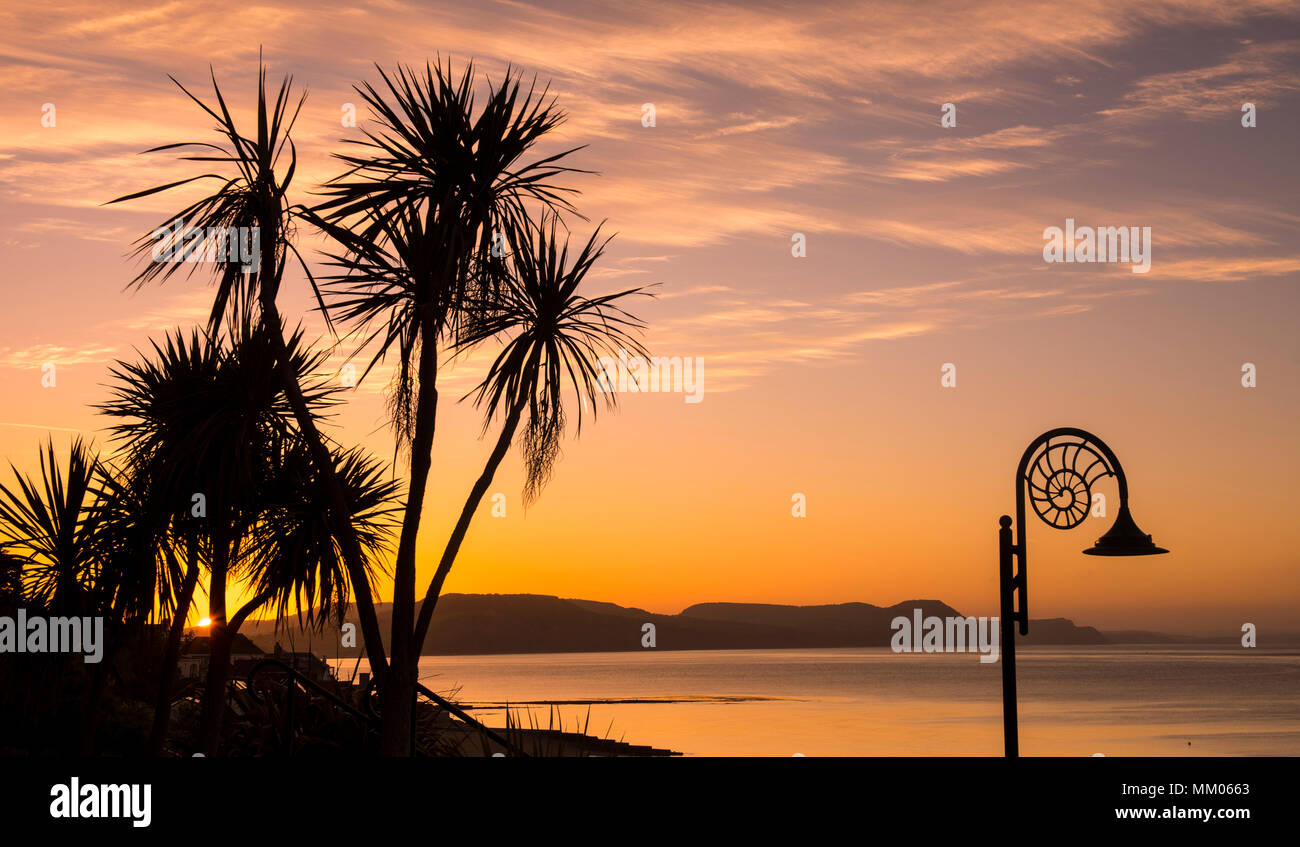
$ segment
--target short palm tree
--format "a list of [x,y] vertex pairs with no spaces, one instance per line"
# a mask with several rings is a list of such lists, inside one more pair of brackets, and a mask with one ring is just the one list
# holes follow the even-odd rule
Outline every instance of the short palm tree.
[[15,482],[10,486],[0,484],[0,549],[22,562],[21,575],[24,602],[53,615],[85,615],[91,609],[101,565],[98,542],[103,514],[99,508],[97,483],[100,472],[100,461],[87,443],[78,437],[72,443],[65,470],[60,464],[52,440],[48,441],[40,457],[40,483],[11,466]]
[[[112,370],[111,399],[100,407],[102,412],[121,421],[110,428],[133,475],[148,481],[154,494],[147,505],[148,520],[159,538],[173,537],[183,546],[186,564],[175,595],[161,599],[173,608],[150,745],[159,753],[165,736],[183,629],[195,588],[200,560],[207,566],[213,651],[210,673],[216,674],[220,649],[226,645],[226,587],[238,563],[247,523],[247,495],[256,481],[262,449],[257,440],[287,427],[283,408],[275,408],[276,390],[267,387],[267,377],[242,386],[228,363],[229,352],[193,331],[187,339],[180,331],[153,345],[153,357],[137,362],[119,362]],[[210,677],[204,709],[205,728],[221,708],[214,701],[223,687]],[[166,557],[171,575],[178,557]]]
[[163,566],[158,595],[159,615],[169,620],[149,745],[153,756],[161,753],[165,740],[184,630],[200,575],[200,558],[211,570],[215,558],[206,522],[206,501],[200,510],[193,494],[203,493],[205,500],[213,477],[209,475],[209,466],[222,460],[198,449],[209,413],[200,400],[212,392],[220,365],[220,349],[193,331],[188,339],[179,332],[168,335],[162,344],[153,342],[154,357],[137,363],[120,362],[109,371],[114,380],[111,399],[99,407],[104,414],[122,420],[109,429],[118,445],[124,476],[140,481],[134,488],[148,487],[150,495],[136,513],[140,523],[151,528]]
[[[94,667],[79,737],[83,754],[91,751],[98,706],[116,650],[127,627],[145,622],[153,613],[156,578],[150,549],[140,546],[139,524],[122,510],[124,503],[137,502],[136,493],[113,474],[86,442],[77,437],[72,443],[66,466],[61,464],[51,440],[40,454],[40,482],[13,469],[14,485],[0,485],[0,564],[5,565],[5,588],[9,601],[40,614],[56,617],[98,617],[104,622],[101,661]],[[77,669],[66,654],[55,669],[44,669],[54,684],[42,687],[28,702],[45,703],[38,713],[60,704],[60,693]]]
[[[231,644],[242,622],[279,592],[291,590],[321,611],[347,602],[349,580],[342,555],[325,492],[285,396],[276,361],[275,344],[261,326],[230,329],[230,341],[222,346],[193,332],[188,339],[178,333],[154,346],[154,359],[117,364],[112,398],[100,408],[123,421],[112,428],[131,467],[149,479],[155,493],[144,507],[156,529],[184,538],[188,559],[176,605],[155,721],[155,750],[165,729],[177,655],[178,627],[187,612],[200,551],[207,566],[211,655],[200,732],[204,752],[215,753],[223,713]],[[372,465],[353,454],[330,470],[350,474],[346,479],[351,527],[367,541],[366,579],[380,538],[368,525],[373,509],[387,506],[394,490],[391,484],[376,483]],[[332,392],[311,375],[323,357],[302,351],[300,333],[288,341],[295,383],[301,386],[314,419],[329,404]],[[268,541],[287,533],[289,505],[302,499],[304,486],[313,494],[311,520],[299,523],[294,545],[268,546]],[[228,588],[243,579],[259,587],[249,601],[230,615],[227,606]],[[267,530],[268,521],[285,521],[276,534]],[[168,573],[175,574],[177,556],[170,556]],[[284,499],[286,491],[296,492],[297,501]],[[358,464],[372,472],[358,477]]]

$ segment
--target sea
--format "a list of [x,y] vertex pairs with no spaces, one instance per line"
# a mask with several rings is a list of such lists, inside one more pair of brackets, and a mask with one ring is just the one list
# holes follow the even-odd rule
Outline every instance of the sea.
[[[523,726],[556,727],[697,756],[993,756],[1003,753],[1001,664],[980,662],[976,653],[894,653],[887,648],[802,649],[428,656],[419,663],[424,685],[473,709],[474,716],[491,726],[504,726],[508,708]],[[1218,646],[1109,645],[1102,647],[1021,647],[1017,652],[1020,751],[1025,756],[1300,756],[1300,650]],[[345,680],[354,673],[355,659],[334,662]]]

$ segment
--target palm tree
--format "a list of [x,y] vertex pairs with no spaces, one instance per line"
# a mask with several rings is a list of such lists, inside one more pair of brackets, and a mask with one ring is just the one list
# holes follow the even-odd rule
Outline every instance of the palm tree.
[[92,590],[99,574],[97,539],[103,514],[98,508],[96,480],[100,473],[98,457],[80,436],[72,441],[66,471],[61,467],[51,438],[40,457],[40,484],[11,466],[15,481],[13,488],[0,483],[0,548],[22,562],[21,575],[24,601],[56,616],[78,616],[86,614],[92,603]]
[[[510,68],[478,107],[473,65],[457,76],[449,62],[420,71],[405,67],[355,89],[377,117],[351,154],[339,156],[348,169],[325,186],[326,199],[312,210],[288,203],[287,195],[297,161],[290,133],[303,99],[293,106],[287,77],[273,101],[267,96],[265,70],[260,71],[256,136],[240,134],[213,75],[213,106],[180,88],[216,122],[223,143],[170,144],[153,150],[186,149],[185,161],[217,163],[234,174],[205,173],[120,198],[118,203],[202,180],[218,180],[219,188],[163,223],[179,218],[199,227],[258,227],[264,247],[254,273],[244,273],[238,261],[219,262],[209,334],[216,337],[222,318],[262,327],[299,438],[323,486],[324,514],[356,598],[368,656],[383,699],[383,752],[407,754],[420,648],[440,589],[485,489],[526,412],[525,447],[531,501],[544,483],[565,425],[560,401],[561,364],[594,404],[592,358],[599,338],[631,345],[624,331],[640,325],[612,303],[624,294],[587,300],[568,290],[573,348],[555,334],[558,347],[499,362],[501,378],[530,379],[535,394],[524,404],[522,383],[483,387],[477,401],[488,405],[488,420],[503,415],[503,440],[466,506],[426,596],[432,598],[415,621],[415,554],[436,426],[439,351],[461,352],[500,333],[525,332],[526,314],[544,314],[539,301],[524,309],[528,292],[512,274],[533,273],[535,296],[544,292],[543,279],[575,286],[601,251],[593,237],[571,269],[553,256],[507,260],[503,243],[556,252],[555,228],[559,213],[576,213],[568,199],[575,190],[551,184],[553,177],[577,171],[562,162],[579,147],[528,158],[565,117],[553,100]],[[399,362],[389,403],[398,448],[409,454],[410,475],[394,570],[391,665],[381,637],[368,578],[371,547],[357,524],[345,458],[321,435],[276,304],[285,266],[291,254],[303,268],[331,331],[334,319],[351,324],[374,355],[366,372],[393,353]],[[329,305],[292,242],[297,221],[310,221],[340,245],[330,262],[343,269],[328,285]],[[240,524],[208,547],[207,566],[234,572],[248,563],[233,546],[257,528],[257,510],[239,506]],[[137,276],[135,284],[171,277],[180,264],[152,264]],[[223,596],[213,596],[228,632]],[[137,249],[149,252],[155,241],[145,237]],[[551,221],[549,236],[532,216]],[[288,166],[276,170],[287,147]],[[181,574],[175,555],[171,577]]]
[[590,298],[578,293],[578,287],[609,242],[599,240],[599,227],[570,262],[567,240],[561,247],[556,236],[556,217],[519,231],[511,231],[511,272],[498,296],[472,305],[472,318],[456,347],[467,350],[495,338],[507,339],[482,382],[471,393],[477,406],[484,409],[484,430],[499,416],[504,418],[497,442],[464,505],[427,590],[415,630],[415,644],[422,645],[443,586],[478,507],[526,414],[522,446],[525,473],[524,502],[528,505],[540,495],[559,456],[559,444],[567,423],[564,400],[567,387],[579,401],[575,431],[581,432],[583,409],[589,407],[594,420],[599,406],[615,407],[617,398],[601,384],[606,372],[599,359],[617,355],[619,347],[638,356],[647,354],[635,335],[644,324],[618,304],[629,296],[646,293],[641,287]]
[[[333,523],[322,485],[311,471],[312,460],[286,400],[276,362],[275,343],[261,327],[231,327],[229,344],[223,348],[193,332],[188,341],[179,332],[154,347],[155,359],[117,365],[112,399],[100,409],[125,421],[112,427],[133,469],[150,481],[155,496],[142,507],[160,535],[170,526],[174,534],[184,538],[189,560],[176,599],[152,739],[156,751],[165,732],[181,630],[193,592],[200,540],[208,570],[211,655],[200,732],[204,753],[215,754],[224,708],[232,640],[245,619],[282,590],[296,589],[299,598],[325,611],[348,602],[348,580],[336,534],[326,531]],[[385,507],[394,490],[391,484],[376,484],[372,466],[355,453],[334,460],[346,477],[351,523],[372,555],[383,538],[368,526],[371,509]],[[299,332],[288,341],[294,378],[315,418],[334,394],[311,375],[323,357],[303,351]],[[300,502],[302,486],[311,486],[313,511],[310,521],[298,523],[294,543],[268,547],[267,515],[282,523],[275,531],[283,535],[288,525],[284,493],[290,481]],[[245,605],[228,616],[227,593],[245,575],[260,587]],[[166,573],[177,573],[176,555],[170,555]],[[297,557],[292,568],[282,559],[291,552]]]
[[[79,437],[73,441],[65,469],[60,463],[51,440],[40,455],[40,483],[11,467],[16,481],[12,487],[0,484],[0,563],[5,566],[5,591],[8,601],[56,617],[101,617],[105,623],[103,653],[94,671],[82,718],[81,749],[84,754],[92,749],[98,704],[123,633],[129,625],[145,622],[152,613],[155,578],[152,556],[138,545],[138,525],[119,509],[133,494]],[[72,680],[83,675],[65,654],[54,669],[43,668],[52,685],[39,687],[27,700],[38,720],[62,702],[61,693]]]
[[565,117],[535,84],[524,91],[519,74],[509,68],[478,111],[475,106],[475,72],[470,63],[458,80],[450,63],[426,67],[423,74],[404,66],[391,76],[379,68],[385,92],[367,83],[355,89],[376,116],[376,129],[364,131],[357,154],[339,156],[349,169],[326,186],[327,200],[314,209],[314,221],[344,248],[334,262],[348,270],[331,285],[337,319],[356,325],[376,348],[370,367],[395,352],[398,367],[389,404],[398,444],[408,449],[410,466],[407,500],[395,565],[391,639],[392,677],[381,688],[384,718],[382,748],[389,755],[407,754],[419,652],[414,630],[416,547],[436,428],[438,351],[458,335],[468,301],[489,298],[501,288],[505,275],[500,239],[529,222],[529,207],[573,211],[565,196],[574,190],[551,185],[550,178],[576,170],[559,163],[578,147],[527,161],[523,160]]
[[99,566],[97,579],[92,588],[92,606],[105,612],[105,656],[95,667],[82,743],[82,755],[90,755],[94,748],[94,738],[100,719],[100,706],[117,652],[129,636],[145,634],[145,626],[157,615],[164,614],[168,603],[178,590],[172,538],[164,529],[160,532],[151,515],[155,508],[154,491],[147,476],[104,460],[99,463],[95,546]]
[[[249,617],[264,607],[271,607],[278,626],[294,610],[300,622],[319,632],[331,618],[340,626],[349,603],[349,581],[342,549],[329,509],[329,493],[316,471],[309,447],[297,432],[271,438],[262,456],[261,474],[254,488],[253,519],[245,539],[244,576],[253,596],[231,615],[225,625],[225,651],[219,657],[215,648],[211,660],[221,668],[209,685],[219,685],[222,692],[229,677],[229,644]],[[364,549],[367,581],[374,575],[391,535],[391,516],[400,510],[397,483],[388,477],[386,467],[357,449],[332,453],[336,476],[343,484],[349,527]],[[220,722],[219,718],[202,738],[208,755],[216,753]]]
[[[293,611],[308,628],[320,631],[331,618],[340,626],[349,603],[349,579],[343,563],[342,547],[328,510],[329,498],[306,444],[296,434],[271,442],[255,492],[255,520],[247,532],[244,578],[253,596],[230,615],[224,627],[225,647],[219,656],[214,644],[212,663],[220,666],[215,676],[210,670],[209,687],[218,686],[223,695],[230,672],[230,643],[250,616],[267,606],[272,609],[278,627]],[[356,449],[334,453],[336,472],[344,487],[350,526],[366,552],[367,576],[377,570],[379,557],[388,549],[392,515],[400,510],[396,482],[386,476],[386,467]],[[221,713],[201,735],[205,753],[212,756],[217,750]],[[212,701],[224,706],[224,698]]]
[[210,568],[213,562],[203,520],[192,495],[207,492],[211,481],[210,466],[221,461],[200,451],[203,427],[208,425],[209,409],[202,399],[212,393],[220,365],[220,349],[193,332],[188,340],[179,332],[167,336],[163,344],[153,343],[154,358],[137,363],[119,362],[109,371],[114,380],[111,399],[98,407],[103,414],[124,420],[110,429],[123,457],[123,475],[138,481],[134,486],[137,490],[148,485],[151,495],[138,511],[140,523],[151,528],[163,562],[158,600],[160,617],[170,618],[149,742],[151,755],[160,755],[165,742],[183,633],[200,573],[200,556]]
[[[288,193],[296,167],[296,151],[290,135],[306,95],[293,102],[291,77],[285,77],[273,102],[268,98],[265,68],[259,65],[259,79],[256,135],[249,137],[240,131],[212,74],[215,105],[208,105],[173,78],[178,87],[216,122],[222,143],[188,142],[163,145],[145,152],[182,150],[192,154],[181,157],[182,161],[212,163],[233,172],[221,174],[208,172],[114,199],[112,203],[129,201],[200,181],[216,180],[219,188],[166,219],[160,228],[136,242],[139,254],[149,256],[158,242],[154,235],[166,230],[177,219],[191,227],[258,230],[260,249],[255,272],[246,273],[241,261],[219,261],[214,265],[218,283],[209,321],[209,335],[216,336],[224,317],[242,323],[260,322],[272,349],[287,401],[328,496],[328,514],[341,545],[370,662],[377,679],[382,679],[388,664],[368,581],[365,552],[349,521],[344,485],[337,475],[334,457],[324,436],[318,431],[306,392],[298,382],[277,301],[287,260],[291,254],[304,270],[328,325],[329,317],[311,273],[293,243],[294,223],[304,210],[289,203]],[[186,263],[156,262],[148,264],[133,281],[134,286],[170,278]],[[278,170],[287,147],[288,163],[281,174]],[[164,242],[173,248],[180,246],[172,241]],[[197,265],[188,263],[190,274]]]

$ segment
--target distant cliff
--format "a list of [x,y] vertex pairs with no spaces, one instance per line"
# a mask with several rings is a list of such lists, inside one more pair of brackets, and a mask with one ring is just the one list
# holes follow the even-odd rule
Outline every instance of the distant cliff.
[[[910,617],[918,607],[924,616],[953,617],[961,614],[938,600],[910,600],[884,608],[864,603],[805,606],[729,603],[698,603],[675,615],[661,615],[608,603],[540,595],[480,595],[448,594],[441,598],[422,651],[426,655],[623,651],[642,650],[643,624],[654,624],[657,650],[674,650],[887,647],[893,634],[890,623],[896,616]],[[310,634],[299,630],[295,622],[277,636],[271,621],[249,621],[241,631],[261,647],[269,650],[277,640],[329,656],[357,656],[363,643],[358,629],[355,648],[340,647],[337,627]],[[1092,627],[1078,627],[1065,618],[1031,621],[1029,644],[1106,644],[1108,639]],[[382,633],[388,635],[392,606],[381,605],[378,609]],[[348,621],[356,623],[355,613],[349,613]]]

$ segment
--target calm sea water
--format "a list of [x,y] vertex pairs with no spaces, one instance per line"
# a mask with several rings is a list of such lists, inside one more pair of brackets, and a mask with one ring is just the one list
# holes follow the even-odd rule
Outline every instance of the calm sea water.
[[[535,721],[545,727],[555,702],[565,728],[683,752],[687,755],[1002,755],[1000,664],[980,664],[976,654],[895,654],[884,648],[653,652],[425,657],[419,666],[426,686],[478,707],[474,713],[490,725],[504,725],[504,706],[530,710]],[[1300,755],[1300,651],[1207,647],[1120,646],[1101,648],[1020,648],[1017,655],[1022,755]],[[345,677],[352,673],[353,662],[339,662]]]

